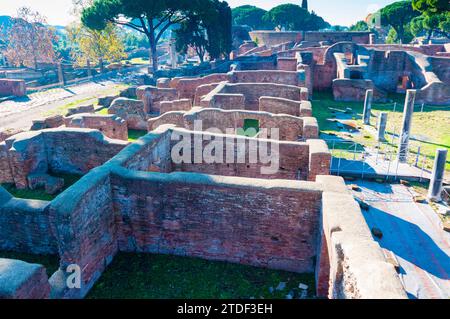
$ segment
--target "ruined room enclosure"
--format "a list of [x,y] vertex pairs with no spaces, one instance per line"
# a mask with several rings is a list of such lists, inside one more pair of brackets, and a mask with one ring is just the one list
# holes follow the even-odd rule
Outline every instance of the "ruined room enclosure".
[[[35,297],[42,297],[51,289],[53,298],[78,298],[86,296],[118,252],[153,253],[186,256],[300,273],[315,273],[317,294],[334,298],[387,296],[402,298],[404,293],[392,266],[384,260],[363,219],[358,205],[349,194],[340,178],[316,175],[311,169],[317,161],[307,161],[307,152],[303,165],[309,169],[308,181],[296,181],[299,162],[295,162],[292,170],[287,171],[292,179],[268,179],[228,176],[236,174],[237,165],[230,172],[226,164],[219,164],[213,171],[223,175],[208,175],[210,168],[206,165],[184,167],[182,172],[168,160],[167,155],[173,146],[169,132],[177,131],[186,133],[190,136],[207,132],[190,132],[184,129],[163,126],[123,149],[109,161],[95,168],[51,202],[33,202],[15,199],[5,192],[1,195],[3,217],[1,236],[2,249],[44,254],[59,254],[61,268],[53,274],[47,283],[42,272],[39,279],[27,278],[42,285]],[[70,264],[77,264],[83,269],[81,289],[69,289],[65,286],[66,270]],[[383,278],[367,285],[365,279],[368,269],[377,278]],[[307,148],[303,142],[279,142],[294,147]],[[20,208],[22,219],[9,211],[7,207]],[[361,254],[370,261],[370,265],[359,262]],[[259,139],[233,136],[251,142]],[[24,141],[19,141],[24,145],[30,145]],[[54,134],[59,130],[49,130]]]

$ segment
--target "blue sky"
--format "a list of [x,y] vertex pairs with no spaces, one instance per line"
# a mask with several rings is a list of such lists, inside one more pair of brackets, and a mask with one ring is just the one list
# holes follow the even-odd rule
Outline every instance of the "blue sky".
[[[310,9],[322,16],[331,24],[348,25],[352,24],[359,20],[364,19],[367,14],[375,11],[380,8],[397,0],[309,0]],[[0,0],[0,15],[14,15],[18,8],[24,6],[29,6],[47,16],[49,24],[57,25],[66,25],[74,19],[70,14],[72,4],[71,0]],[[301,0],[292,1],[280,0],[227,0],[231,7],[235,7],[240,5],[249,4],[261,7],[267,9],[283,3],[295,3],[300,4]]]

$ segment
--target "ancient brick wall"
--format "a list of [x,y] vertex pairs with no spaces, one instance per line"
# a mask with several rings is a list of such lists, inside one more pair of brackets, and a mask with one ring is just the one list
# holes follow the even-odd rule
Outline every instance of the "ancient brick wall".
[[[144,105],[144,112],[147,114],[160,114],[160,102],[165,101],[171,101],[179,99],[178,93],[176,89],[170,88],[159,88],[152,86],[141,86],[137,88],[136,92],[138,100],[143,101]],[[183,96],[179,98],[184,98]]]
[[145,129],[147,120],[149,116],[144,109],[144,102],[140,100],[131,99],[125,98],[118,98],[113,101],[111,105],[108,109],[108,114],[114,114],[127,121],[127,128],[139,130]]
[[207,107],[214,99],[214,95],[219,94],[242,94],[245,98],[245,110],[259,110],[259,98],[262,96],[267,96],[284,98],[299,101],[304,97],[303,93],[306,89],[295,86],[277,84],[267,83],[241,83],[235,84],[223,83],[202,99],[202,106]]
[[312,107],[311,102],[307,101],[297,101],[281,98],[272,97],[264,96],[259,99],[259,111],[269,112],[275,114],[287,114],[295,116],[306,117],[312,117]]
[[[183,133],[183,141],[191,140],[190,158],[180,163],[176,163],[172,162],[172,171],[193,172],[216,175],[237,176],[256,178],[287,179],[295,180],[299,179],[306,180],[309,173],[309,146],[307,143],[295,142],[287,142],[272,140],[267,143],[267,154],[275,155],[270,147],[278,146],[279,151],[279,166],[275,167],[275,171],[267,173],[263,168],[268,169],[272,163],[264,163],[259,156],[252,164],[250,160],[249,150],[254,149],[258,151],[261,144],[257,144],[260,140],[252,138],[233,136],[217,135],[205,132],[194,132],[185,130],[177,129],[177,132]],[[220,154],[216,154],[216,158],[215,163],[208,163],[203,159],[198,163],[195,159],[200,153],[195,153],[195,140],[202,141],[202,146],[199,151],[203,151],[211,139],[222,142],[229,149]],[[180,140],[171,140],[171,150]],[[233,161],[227,159],[227,154],[232,154]]]
[[[318,138],[318,125],[316,120],[309,117],[305,119],[286,114],[274,114],[266,112],[256,111],[228,110],[208,108],[208,109],[193,110],[184,113],[178,112],[172,112],[164,114],[157,118],[150,119],[148,122],[149,126],[149,132],[164,124],[171,124],[191,130],[199,130],[195,126],[197,120],[201,125],[201,130],[218,129],[225,134],[228,129],[235,130],[244,128],[244,121],[247,119],[257,120],[260,129],[267,129],[270,137],[270,129],[278,129],[279,139],[287,141],[296,141],[303,138]],[[300,101],[298,105],[300,109]],[[303,133],[306,129],[306,134]]]
[[316,264],[316,280],[317,290],[320,296],[324,297],[346,299],[406,299],[407,296],[393,265],[386,262],[385,258],[379,245],[373,238],[358,204],[348,190],[342,178],[329,176],[319,176],[316,181],[322,184],[323,189],[321,215],[322,213],[322,235],[318,249],[323,253],[318,253],[320,259]]
[[230,82],[235,83],[270,83],[290,85],[296,86],[300,86],[299,80],[299,76],[296,70],[264,70],[242,71],[235,71],[230,73]]
[[177,79],[175,87],[178,93],[178,99],[189,99],[194,100],[195,96],[196,89],[201,85],[217,83],[230,80],[228,74],[213,74],[203,77],[193,78],[189,78]]
[[20,97],[26,95],[26,85],[24,80],[8,79],[0,79],[0,96],[16,96]]
[[172,111],[189,111],[192,107],[192,100],[188,99],[180,99],[182,100],[166,101],[160,102],[160,114],[163,114]]
[[66,127],[83,128],[97,129],[100,131],[106,136],[113,139],[128,140],[128,129],[126,121],[114,114],[110,115],[88,114],[78,114],[64,119]]
[[118,213],[119,237],[119,246],[121,250],[157,253],[166,253],[239,263],[298,272],[312,272],[316,252],[321,192],[314,185],[303,182],[291,182],[256,180],[226,177],[216,178],[194,174],[136,174],[131,171],[119,175],[113,174],[112,179],[115,208]]
[[57,197],[50,205],[50,218],[55,236],[57,240],[60,258],[60,270],[66,275],[65,271],[69,265],[76,264],[82,269],[81,289],[69,289],[64,285],[60,291],[55,292],[56,297],[66,297],[79,298],[84,296],[94,284],[106,267],[112,260],[118,249],[116,238],[116,227],[114,217],[112,196],[110,184],[109,169],[104,166],[95,169],[80,180],[72,187]]
[[0,250],[13,251],[38,254],[55,254],[57,251],[57,244],[52,232],[49,219],[49,202],[44,201],[21,199],[13,198],[7,191],[0,187]]
[[45,299],[49,297],[50,293],[50,287],[45,269],[42,265],[32,264],[17,260],[6,259],[0,258],[0,299]]
[[278,70],[289,71],[297,71],[297,66],[298,62],[296,58],[294,57],[278,57],[277,62],[277,68]]
[[[87,129],[62,128],[60,129],[51,129],[33,132],[21,133],[10,138],[5,141],[6,146],[0,147],[0,156],[6,153],[9,163],[10,171],[17,188],[24,188],[28,187],[27,176],[32,173],[43,173],[52,172],[61,173],[84,174],[94,167],[100,166],[115,155],[128,144],[128,142],[117,140],[112,140],[105,137],[99,131]],[[8,175],[7,164],[1,164],[7,173],[2,173],[1,177],[8,180]],[[1,149],[6,147],[6,151],[2,152]]]

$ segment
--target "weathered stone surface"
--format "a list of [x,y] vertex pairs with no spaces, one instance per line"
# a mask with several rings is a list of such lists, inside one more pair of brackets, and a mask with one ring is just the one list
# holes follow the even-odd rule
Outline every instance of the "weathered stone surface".
[[17,260],[5,259],[0,258],[0,299],[41,299],[48,298],[50,294],[50,286],[48,282],[48,279],[45,268],[41,265],[25,263],[25,262]]
[[75,114],[84,113],[91,113],[95,110],[93,105],[86,105],[84,106],[79,106],[71,108],[67,111],[66,116],[71,116]]
[[144,102],[140,100],[131,99],[125,98],[118,98],[113,101],[111,105],[108,109],[108,114],[114,114],[125,120],[127,123],[128,128],[141,130],[146,128],[146,122],[149,118],[148,114],[144,111]]
[[127,122],[123,119],[115,114],[105,115],[84,113],[80,114],[74,115],[65,119],[65,123],[67,127],[98,129],[100,131],[106,136],[113,139],[128,140],[128,129]]
[[26,85],[24,80],[12,79],[0,79],[0,96],[14,96],[21,97],[26,95]]

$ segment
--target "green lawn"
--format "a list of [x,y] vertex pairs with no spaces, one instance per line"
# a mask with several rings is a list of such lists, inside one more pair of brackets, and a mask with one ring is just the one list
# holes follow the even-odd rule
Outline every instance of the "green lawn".
[[[65,115],[69,108],[75,107],[83,105],[88,105],[92,104],[94,107],[98,105],[98,96],[93,94],[92,96],[76,100],[62,105],[51,111],[46,112],[43,116],[60,115]],[[115,95],[119,94],[121,90],[127,87],[127,85],[121,84],[116,84],[110,89],[103,92],[101,96]]]
[[129,129],[128,132],[128,141],[133,142],[140,138],[141,137],[147,134],[148,132],[144,130],[139,130]]
[[48,194],[42,189],[37,189],[33,190],[29,189],[18,189],[12,184],[2,184],[1,186],[3,187],[16,198],[30,199],[50,201],[54,199],[59,194],[71,186],[79,180],[82,176],[71,174],[60,174],[52,173],[51,176],[59,177],[63,178],[65,182],[64,187],[59,193],[52,195]]
[[[87,297],[91,299],[106,298],[118,298],[171,299],[178,298],[197,299],[204,298],[209,299],[218,298],[222,299],[229,298],[284,298],[292,290],[296,297],[299,293],[298,284],[303,283],[309,286],[308,293],[310,298],[314,297],[314,274],[299,274],[265,269],[222,262],[207,261],[200,259],[167,255],[119,253],[90,292]],[[274,291],[281,281],[286,283],[286,288],[281,291]],[[274,288],[273,294],[269,292],[270,287]]]
[[[338,139],[343,143],[335,143],[335,147],[334,156],[351,159],[355,156],[353,146],[345,142],[349,141],[357,144],[357,150],[361,150],[365,147],[374,147],[378,144],[374,136],[369,132],[363,128],[362,122],[363,102],[335,102],[331,92],[316,92],[313,98],[313,115],[317,118],[321,132],[321,136],[330,139]],[[450,149],[450,106],[435,106],[425,105],[423,112],[421,112],[421,106],[417,105],[413,116],[412,131],[412,138],[410,142],[410,146],[411,154],[417,154],[418,145],[421,147],[421,153],[426,155],[425,168],[431,169],[434,161],[436,149],[441,148],[445,148]],[[401,128],[404,99],[404,95],[396,94],[389,97],[398,104],[394,113],[393,109],[394,103],[373,103],[371,122],[373,128],[375,128],[379,112],[388,112],[387,137],[388,143],[381,144],[381,152],[391,151],[396,152],[397,148],[398,138],[394,138],[394,144],[390,144],[395,134],[397,137],[400,132]],[[352,134],[351,137],[340,129],[336,123],[327,119],[332,119],[341,113],[328,109],[330,108],[344,110],[351,108],[354,114],[349,114],[349,120],[354,120],[357,126],[361,128],[360,133]],[[447,159],[446,171],[450,171],[450,158]],[[332,143],[328,143],[331,149]],[[333,136],[326,135],[331,133]]]

